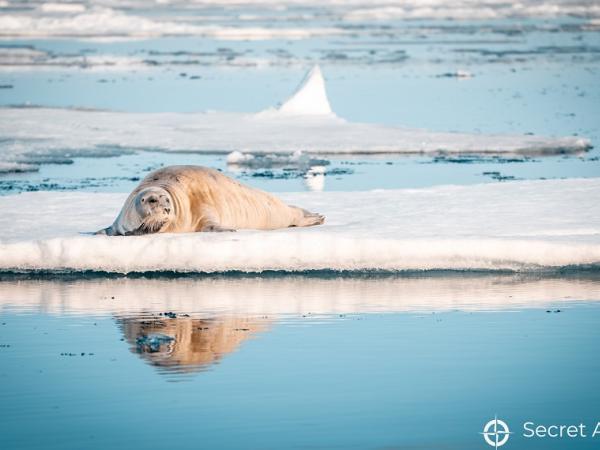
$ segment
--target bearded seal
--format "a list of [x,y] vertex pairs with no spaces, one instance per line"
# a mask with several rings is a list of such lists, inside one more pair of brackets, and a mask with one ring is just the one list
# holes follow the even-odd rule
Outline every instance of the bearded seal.
[[127,198],[118,216],[112,225],[95,233],[112,236],[123,235],[136,235],[171,232],[175,233],[233,231],[240,229],[270,230],[289,227],[303,227],[323,224],[324,216],[285,204],[281,200],[266,192],[243,185],[215,170],[199,166],[170,166],[158,170],[146,176]]

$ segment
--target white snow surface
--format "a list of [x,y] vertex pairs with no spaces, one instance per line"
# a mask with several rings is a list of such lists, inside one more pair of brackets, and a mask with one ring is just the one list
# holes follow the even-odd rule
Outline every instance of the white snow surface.
[[348,122],[333,115],[287,114],[274,111],[252,114],[217,112],[195,113],[138,113],[40,108],[0,108],[0,137],[6,138],[0,150],[0,161],[14,161],[35,163],[37,154],[41,155],[46,162],[51,154],[60,157],[76,152],[79,156],[85,156],[86,152],[97,156],[104,149],[154,149],[164,151],[211,153],[229,153],[235,151],[258,153],[292,153],[299,151],[322,154],[343,153],[403,153],[410,154],[443,152],[488,153],[552,154],[586,151],[592,145],[588,139],[579,137],[547,137],[528,135],[493,135],[441,132],[373,124]]
[[112,237],[77,234],[96,230],[112,223],[127,194],[97,194],[77,192],[39,192],[0,197],[0,270],[103,271],[122,273],[156,271],[192,272],[345,270],[354,271],[489,270],[544,271],[574,266],[584,267],[600,265],[600,205],[596,199],[600,188],[600,178],[526,181],[467,186],[445,186],[423,189],[357,192],[288,193],[280,195],[285,201],[325,215],[327,219],[324,226],[266,231],[244,230],[233,233],[162,234],[130,237]]

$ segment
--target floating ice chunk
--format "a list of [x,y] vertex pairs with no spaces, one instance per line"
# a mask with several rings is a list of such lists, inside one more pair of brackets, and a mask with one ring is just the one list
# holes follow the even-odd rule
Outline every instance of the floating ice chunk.
[[78,232],[99,229],[114,219],[127,194],[99,194],[76,192],[40,192],[0,197],[0,270],[103,271],[123,273],[154,271],[188,272],[346,270],[356,271],[375,270],[399,271],[442,270],[491,270],[546,271],[572,267],[600,267],[600,203],[596,200],[600,187],[600,178],[511,182],[470,186],[440,186],[434,188],[363,192],[290,193],[281,195],[284,201],[323,213],[327,218],[326,225],[304,229],[294,228],[271,231],[242,230],[235,233],[210,233],[164,234],[130,237],[85,236]]
[[285,101],[278,109],[279,112],[296,115],[328,115],[333,114],[326,92],[325,85],[325,81],[318,65],[315,65],[306,75],[292,96]]
[[437,76],[439,77],[451,78],[466,79],[471,78],[473,77],[472,73],[466,70],[459,69],[453,72],[447,72],[440,75]]
[[0,174],[11,173],[34,172],[38,170],[38,165],[34,164],[20,163],[21,162],[1,161],[0,159]]
[[235,151],[228,154],[226,160],[227,164],[236,165],[243,165],[247,164],[255,159],[254,155],[247,153],[243,153],[239,151]]
[[291,168],[306,169],[315,164],[329,164],[329,161],[322,159],[317,159],[309,157],[310,156],[299,149],[290,154],[281,153],[277,154],[259,154],[245,153],[237,151],[232,152],[227,156],[226,161],[228,165],[233,166],[244,167],[253,169],[262,168],[289,167]]

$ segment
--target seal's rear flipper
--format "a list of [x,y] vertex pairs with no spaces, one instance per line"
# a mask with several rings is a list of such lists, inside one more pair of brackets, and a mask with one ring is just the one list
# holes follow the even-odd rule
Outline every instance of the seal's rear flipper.
[[304,216],[300,219],[300,223],[297,225],[302,227],[319,225],[323,224],[325,220],[325,216],[317,213],[313,213],[302,209]]

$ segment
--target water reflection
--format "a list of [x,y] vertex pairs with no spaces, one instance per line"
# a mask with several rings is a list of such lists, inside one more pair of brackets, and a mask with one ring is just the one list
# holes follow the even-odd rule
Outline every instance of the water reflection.
[[113,317],[131,351],[163,374],[174,375],[191,374],[212,368],[226,356],[240,350],[244,343],[273,327],[276,323],[301,320],[305,324],[374,313],[428,313],[454,310],[471,311],[492,311],[531,308],[566,308],[579,301],[600,301],[600,274],[590,274],[553,277],[507,274],[443,274],[424,276],[391,275],[371,276],[310,275],[225,276],[142,278],[69,278],[39,279],[6,277],[0,281],[0,314],[35,313],[100,317]]
[[265,329],[266,325],[261,319],[247,318],[223,318],[197,319],[189,317],[189,315],[179,316],[171,312],[147,316],[117,318],[117,322],[125,338],[131,346],[132,352],[140,355],[144,360],[162,371],[169,373],[187,373],[207,369],[228,354],[236,351],[243,342],[251,337],[256,333]]
[[132,316],[166,312],[191,314],[198,318],[217,316],[225,317],[296,316],[310,313],[316,315],[363,313],[409,312],[461,310],[500,310],[543,306],[551,303],[584,300],[600,300],[600,274],[594,273],[559,276],[542,276],[511,274],[478,274],[442,273],[423,276],[391,275],[364,275],[344,276],[332,274],[300,275],[235,275],[189,277],[117,278],[45,278],[33,279],[24,275],[22,279],[11,276],[0,279],[0,311],[30,312],[46,312],[56,314],[71,314]]
[[323,166],[313,166],[305,173],[305,184],[307,188],[311,191],[323,191],[325,187],[325,178],[326,168]]

